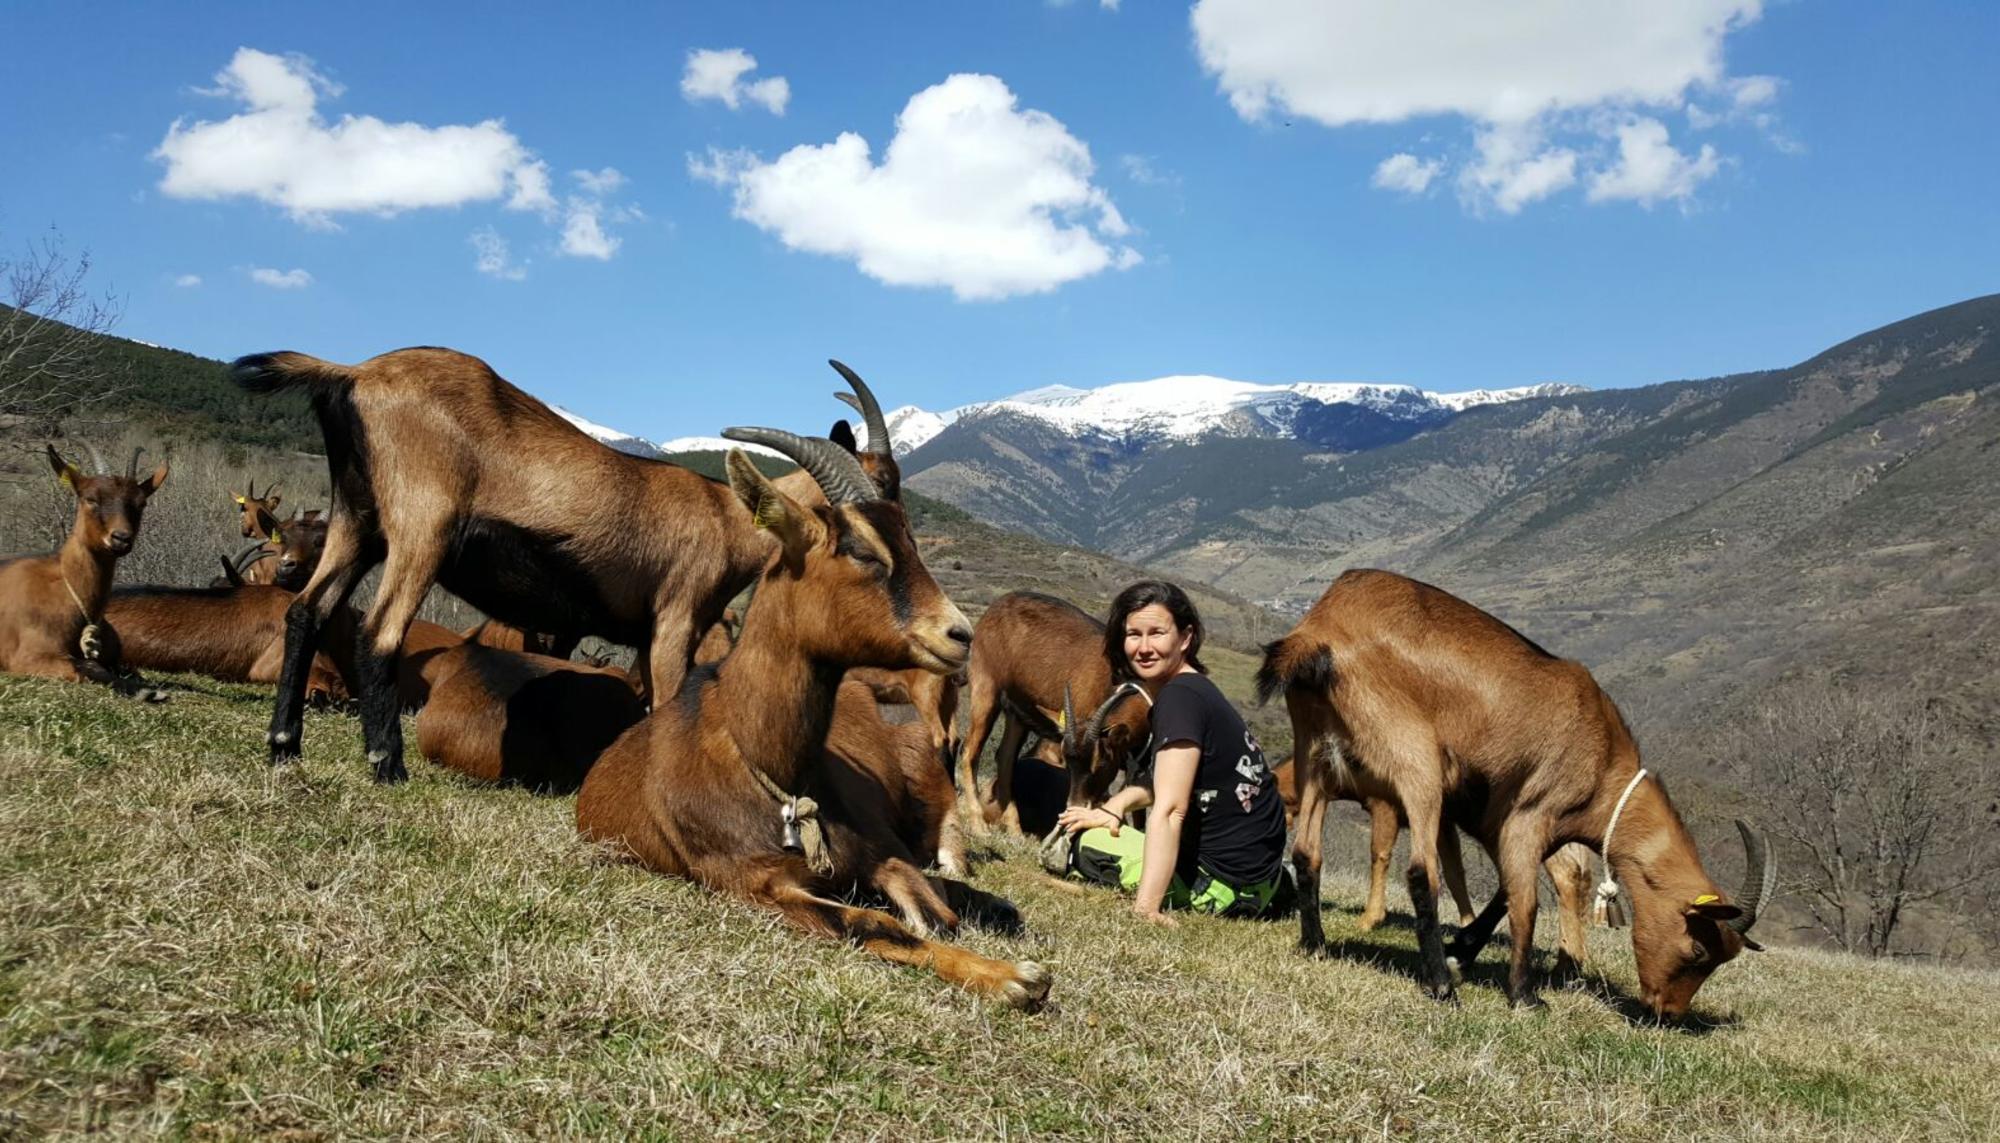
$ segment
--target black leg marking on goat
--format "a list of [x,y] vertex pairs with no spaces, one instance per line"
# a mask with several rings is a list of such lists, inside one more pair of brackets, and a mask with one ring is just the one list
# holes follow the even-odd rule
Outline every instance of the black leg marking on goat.
[[313,655],[316,618],[312,608],[302,600],[294,600],[287,609],[285,616],[284,652],[271,722],[267,736],[270,762],[275,765],[297,760],[302,752],[303,712],[307,679]]
[[400,718],[400,697],[396,676],[399,657],[376,655],[357,625],[356,667],[361,691],[361,713],[365,746],[377,783],[397,783],[409,777],[403,762],[403,747]]
[[1457,960],[1462,971],[1469,967],[1490,941],[1501,919],[1506,915],[1508,897],[1503,888],[1495,895],[1470,926],[1460,930],[1451,943],[1449,955]]
[[1310,861],[1302,851],[1294,850],[1292,859],[1299,905],[1300,933],[1300,949],[1306,952],[1317,954],[1325,948],[1325,936],[1321,914],[1320,870],[1317,863]]
[[1413,865],[1409,870],[1407,882],[1415,916],[1415,927],[1422,965],[1423,982],[1432,998],[1456,1002],[1455,991],[1446,960],[1438,921],[1436,897],[1429,874],[1420,866]]

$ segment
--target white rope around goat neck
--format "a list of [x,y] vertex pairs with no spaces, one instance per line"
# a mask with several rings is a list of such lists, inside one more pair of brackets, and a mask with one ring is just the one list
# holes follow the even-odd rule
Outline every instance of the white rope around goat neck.
[[[1632,793],[1649,772],[1642,767],[1628,783],[1617,802],[1607,825],[1600,854],[1603,878],[1597,888],[1597,899],[1609,917],[1620,889],[1612,873],[1610,855],[1614,831]],[[1612,927],[1623,927],[1613,923]]]
[[79,651],[84,659],[93,662],[99,660],[101,653],[101,635],[98,624],[92,620],[87,608],[68,580],[66,573],[61,573],[63,585],[75,604],[85,624],[79,636]]

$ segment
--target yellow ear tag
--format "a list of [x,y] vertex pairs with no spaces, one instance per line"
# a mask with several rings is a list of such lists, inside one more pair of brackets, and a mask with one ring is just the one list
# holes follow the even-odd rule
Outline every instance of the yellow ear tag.
[[280,529],[273,528],[269,534],[269,539],[271,543],[282,546],[283,542],[282,533]]
[[1066,712],[1059,712],[1056,720],[1059,731],[1067,731],[1067,716]]
[[245,505],[245,497],[237,494],[234,498],[234,502],[240,507]]
[[1717,895],[1711,894],[1703,894],[1695,897],[1692,903],[1695,906],[1700,906],[1717,903],[1721,900]]

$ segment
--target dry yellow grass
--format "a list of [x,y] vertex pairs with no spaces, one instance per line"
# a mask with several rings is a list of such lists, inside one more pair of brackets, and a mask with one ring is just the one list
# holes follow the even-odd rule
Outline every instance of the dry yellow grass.
[[1110,1137],[1498,1136],[1991,1138],[2000,1133],[1996,975],[1877,964],[1785,949],[1725,967],[1697,1003],[1717,1025],[1700,1034],[1631,1024],[1607,998],[1632,987],[1630,953],[1615,933],[1594,933],[1594,985],[1551,994],[1547,1013],[1514,1014],[1498,990],[1496,953],[1476,968],[1458,1009],[1426,1001],[1406,973],[1414,951],[1407,926],[1355,933],[1359,884],[1335,877],[1327,924],[1346,956],[1312,961],[1294,952],[1295,927],[1192,918],[1172,933],[1138,924],[1108,895],[1058,891],[1019,846],[1000,846],[977,879],[1019,903],[1031,927],[1016,939],[969,931],[961,939],[991,954],[1040,959],[1057,973],[1051,1008],[1033,1017],[986,1005],[931,978],[794,934],[754,910],[601,858],[575,840],[569,801],[475,787],[418,763],[410,784],[382,790],[367,782],[353,722],[332,714],[309,718],[306,764],[272,772],[261,759],[267,698],[250,690],[189,680],[167,707],[138,707],[95,689],[0,678],[0,1137],[93,1129],[203,1137],[569,1136]]

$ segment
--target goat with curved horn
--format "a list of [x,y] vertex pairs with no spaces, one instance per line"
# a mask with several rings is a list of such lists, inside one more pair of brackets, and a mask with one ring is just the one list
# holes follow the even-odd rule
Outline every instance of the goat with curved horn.
[[132,456],[128,464],[126,479],[131,480],[137,480],[136,469],[140,458],[146,450],[142,446],[134,449]]
[[84,440],[82,444],[91,457],[96,473],[102,475],[112,475],[111,469],[99,449],[90,441]]
[[828,439],[803,437],[783,430],[755,427],[730,427],[720,433],[726,439],[765,446],[781,453],[791,459],[813,477],[830,504],[837,506],[881,499],[879,491],[854,457]]
[[1745,946],[1754,951],[1764,951],[1763,946],[1748,935],[1774,891],[1776,868],[1765,839],[1740,819],[1735,824],[1741,837],[1746,857],[1745,881],[1737,902],[1742,915],[1724,922],[1741,937]]
[[862,451],[867,455],[891,456],[890,435],[879,403],[865,382],[850,368],[838,360],[829,359],[829,363],[848,383],[854,391],[852,394],[835,392],[834,396],[854,409],[862,416],[867,435],[866,445]]

